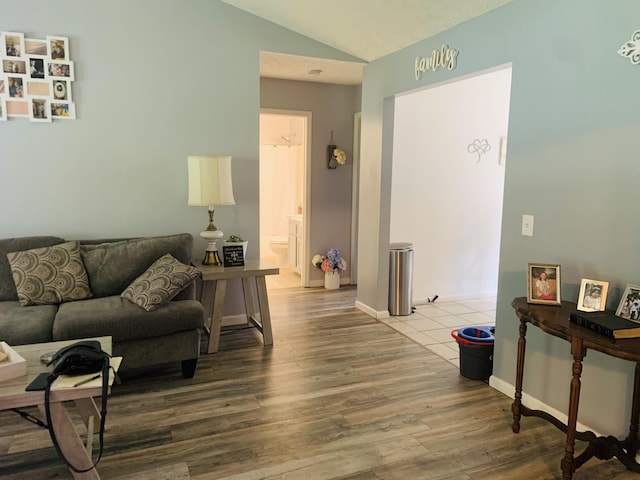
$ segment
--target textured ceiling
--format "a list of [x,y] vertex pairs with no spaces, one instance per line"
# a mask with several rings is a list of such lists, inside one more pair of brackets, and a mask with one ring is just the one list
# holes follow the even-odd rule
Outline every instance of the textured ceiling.
[[[311,38],[368,62],[397,51],[503,5],[512,0],[221,0],[226,3]],[[350,62],[335,62],[328,60],[265,52],[261,57],[261,76],[331,83],[357,84],[361,81],[362,64]],[[323,72],[314,76],[307,73],[315,68]]]

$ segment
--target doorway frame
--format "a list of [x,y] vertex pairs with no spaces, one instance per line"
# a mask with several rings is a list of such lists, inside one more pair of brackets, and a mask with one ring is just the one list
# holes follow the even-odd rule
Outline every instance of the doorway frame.
[[304,198],[302,223],[303,227],[303,234],[302,243],[303,245],[301,263],[301,287],[310,287],[309,271],[308,264],[310,264],[310,247],[308,239],[310,238],[311,212],[311,194],[309,186],[311,183],[311,172],[310,163],[311,159],[312,129],[312,112],[306,111],[266,108],[260,108],[259,115],[266,114],[293,117],[303,117],[305,122],[304,154],[305,156],[303,163],[303,198]]

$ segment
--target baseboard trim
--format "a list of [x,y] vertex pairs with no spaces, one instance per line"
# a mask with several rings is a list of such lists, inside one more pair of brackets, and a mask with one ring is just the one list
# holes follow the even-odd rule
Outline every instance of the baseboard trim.
[[[550,414],[562,422],[566,425],[568,419],[566,414],[527,394],[528,393],[522,392],[522,403],[532,410],[541,410]],[[492,375],[489,380],[489,385],[512,399],[515,397],[515,386],[497,377]],[[597,436],[603,436],[592,428],[579,422],[578,421],[576,427],[578,431],[591,431]]]
[[384,319],[390,317],[388,310],[382,311],[378,311],[359,301],[355,301],[355,307],[360,310],[372,317],[376,319]]

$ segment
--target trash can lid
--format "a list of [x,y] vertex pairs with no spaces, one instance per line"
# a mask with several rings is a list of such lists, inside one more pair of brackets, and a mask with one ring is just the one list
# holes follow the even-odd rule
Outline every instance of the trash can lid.
[[398,242],[396,243],[391,243],[390,245],[390,249],[393,250],[412,250],[414,245],[410,242]]
[[469,340],[476,342],[480,342],[493,343],[495,340],[494,334],[495,334],[495,326],[470,326],[458,330],[458,336],[464,339]]

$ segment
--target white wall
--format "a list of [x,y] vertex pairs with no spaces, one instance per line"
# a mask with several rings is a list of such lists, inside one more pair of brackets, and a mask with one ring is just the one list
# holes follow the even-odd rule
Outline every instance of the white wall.
[[[511,73],[511,67],[398,96],[396,100],[394,126],[390,229],[390,242],[410,241],[414,244],[413,300],[417,305],[437,295],[442,299],[489,295],[495,295],[497,291],[500,233],[505,166],[499,163],[501,138],[507,137]],[[486,154],[469,153],[468,146],[476,139],[486,139],[490,147]]]

